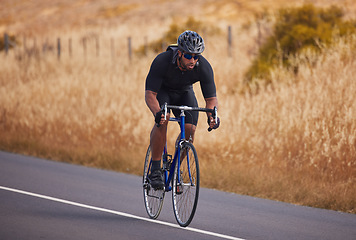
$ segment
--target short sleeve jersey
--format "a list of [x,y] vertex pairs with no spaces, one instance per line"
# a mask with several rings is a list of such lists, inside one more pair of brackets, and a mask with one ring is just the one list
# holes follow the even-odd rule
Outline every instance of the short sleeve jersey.
[[157,93],[162,88],[175,91],[183,91],[192,88],[193,84],[199,81],[204,98],[216,97],[216,89],[214,81],[214,74],[211,66],[209,62],[201,55],[198,62],[192,71],[182,71],[178,68],[176,60],[177,56],[177,47],[170,47],[167,51],[163,52],[156,57],[152,63],[148,74],[146,80],[146,89]]

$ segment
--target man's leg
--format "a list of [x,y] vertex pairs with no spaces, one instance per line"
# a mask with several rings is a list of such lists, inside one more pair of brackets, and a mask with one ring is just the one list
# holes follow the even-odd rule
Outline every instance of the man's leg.
[[[166,123],[157,127],[156,124],[154,126],[151,132],[150,139],[151,152],[152,160],[151,173],[149,177],[151,181],[151,185],[155,188],[163,188],[164,184],[162,174],[160,170],[161,168],[161,160],[163,151],[166,141],[166,137],[168,121]],[[167,118],[169,117],[167,114]]]
[[[186,134],[185,136],[186,140],[187,140],[192,143],[193,143],[194,139],[195,129],[196,131],[196,126],[192,124],[186,124],[185,127],[185,134]],[[182,151],[184,152],[181,152],[181,162],[186,156],[186,151]],[[180,135],[179,136],[180,138]]]
[[[155,161],[160,161],[162,156],[163,151],[166,141],[167,128],[168,122],[167,123],[158,127],[155,124],[151,132],[150,139],[150,143],[152,156],[152,160]],[[167,118],[169,117],[167,113]]]
[[[195,111],[187,111],[186,114],[185,130],[186,134],[186,139],[188,140],[191,138],[192,143],[194,140],[194,136],[199,116],[199,113]],[[180,99],[179,105],[183,105],[195,107],[198,107],[198,103],[194,93],[193,89],[190,89],[183,94]],[[177,116],[180,112],[176,112]]]
[[194,138],[196,127],[195,125],[187,123],[186,125],[185,123],[185,132],[186,140],[190,140],[192,143],[194,140]]

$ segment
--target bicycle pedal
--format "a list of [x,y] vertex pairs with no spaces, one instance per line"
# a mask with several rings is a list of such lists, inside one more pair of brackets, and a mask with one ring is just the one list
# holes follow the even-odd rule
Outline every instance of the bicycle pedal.
[[159,190],[165,191],[165,187],[163,186],[164,187],[159,187],[153,188],[155,192],[156,191],[161,191]]
[[179,195],[183,193],[183,186],[181,185],[176,185],[176,194]]

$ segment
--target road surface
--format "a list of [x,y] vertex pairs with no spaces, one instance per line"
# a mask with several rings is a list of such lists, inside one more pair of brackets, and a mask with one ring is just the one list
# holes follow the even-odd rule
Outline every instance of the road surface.
[[177,225],[173,213],[170,192],[166,194],[165,202],[161,214],[157,220],[150,220],[147,216],[144,206],[141,182],[141,177],[132,175],[74,165],[15,154],[0,151],[0,239],[87,239],[103,240],[110,239],[206,239],[291,240],[296,239],[300,240],[331,239],[356,240],[356,215],[333,211],[300,206],[207,189],[201,189],[197,211],[191,224],[186,228],[182,228]]

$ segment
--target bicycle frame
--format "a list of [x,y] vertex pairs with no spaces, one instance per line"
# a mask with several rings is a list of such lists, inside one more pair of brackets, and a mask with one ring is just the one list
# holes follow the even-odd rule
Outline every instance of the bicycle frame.
[[[175,165],[178,164],[178,171],[180,171],[180,166],[181,162],[180,160],[181,154],[181,150],[180,145],[183,141],[187,141],[185,138],[185,111],[193,110],[194,111],[198,111],[211,112],[215,118],[217,123],[217,111],[216,107],[213,109],[209,109],[196,107],[178,106],[180,107],[167,105],[167,103],[165,103],[162,109],[166,120],[168,109],[177,109],[181,110],[180,117],[178,118],[174,117],[170,117],[169,121],[179,122],[180,126],[180,138],[176,147],[173,159],[170,163],[171,155],[168,155],[167,142],[164,148],[163,155],[163,168],[164,172],[165,190],[167,192],[173,189],[170,185],[173,177]],[[187,157],[187,164],[190,182],[192,183],[189,160],[189,154]],[[178,183],[182,182],[178,173]],[[151,167],[151,163],[150,165],[149,169]],[[169,174],[166,172],[169,171]]]
[[[172,117],[168,120],[170,121],[179,122],[180,126],[180,137],[179,142],[178,140],[178,146],[176,147],[174,156],[172,161],[171,162],[170,163],[168,157],[172,157],[168,155],[167,144],[165,145],[163,153],[163,165],[164,171],[165,187],[165,191],[167,192],[171,190],[172,188],[170,184],[172,180],[175,166],[175,164],[178,164],[178,171],[180,168],[180,153],[181,149],[179,146],[180,143],[181,145],[182,140],[185,141],[185,117],[184,110],[181,110],[180,118],[176,118]],[[191,180],[189,164],[189,156],[187,156],[188,169],[189,173],[190,179]],[[178,175],[178,182],[180,182],[180,175]],[[167,171],[169,167],[169,176],[167,172]]]
[[[167,113],[168,109],[180,110],[180,117],[170,117],[168,120],[178,122],[180,126],[180,135],[176,140],[174,156],[168,154],[167,143],[165,144],[162,156],[163,160],[163,166],[162,166],[164,182],[164,187],[156,189],[151,187],[150,179],[148,178],[152,165],[152,155],[151,146],[148,147],[145,159],[143,182],[143,190],[145,206],[147,212],[151,219],[156,219],[159,215],[162,209],[165,192],[172,191],[172,199],[174,214],[178,224],[183,227],[185,227],[189,225],[193,218],[197,207],[199,195],[199,165],[198,156],[195,148],[189,140],[186,140],[185,122],[186,120],[185,111],[200,111],[212,113],[212,117],[215,117],[215,122],[217,118],[217,111],[216,107],[213,109],[194,107],[182,106],[171,106],[166,103],[161,110],[167,120]],[[208,131],[214,129],[209,127]]]

